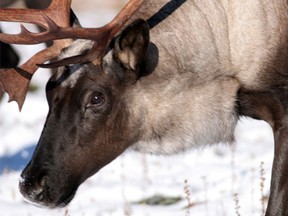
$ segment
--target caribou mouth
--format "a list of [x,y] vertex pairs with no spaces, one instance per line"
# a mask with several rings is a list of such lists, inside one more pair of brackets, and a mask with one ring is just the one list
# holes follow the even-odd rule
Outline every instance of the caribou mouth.
[[53,209],[54,208],[61,208],[67,206],[75,196],[77,189],[78,188],[69,191],[68,193],[62,193],[63,195],[59,194],[61,198],[56,198],[55,194],[53,199],[53,195],[49,189],[49,187],[38,187],[30,183],[26,183],[28,182],[23,179],[20,179],[19,183],[19,187],[20,191],[24,198],[26,202],[33,204],[34,206]]
[[[76,193],[76,190],[64,198],[62,198],[55,204],[48,201],[42,201],[31,199],[31,197],[24,196],[25,202],[29,203],[35,206],[35,207],[44,208],[52,209],[57,208],[61,208],[65,207],[71,202],[74,197]],[[41,196],[43,196],[42,194]]]

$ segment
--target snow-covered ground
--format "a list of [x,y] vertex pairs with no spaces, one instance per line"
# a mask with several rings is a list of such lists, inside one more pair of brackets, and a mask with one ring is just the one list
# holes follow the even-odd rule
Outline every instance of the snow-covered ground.
[[[46,103],[44,89],[45,83],[49,76],[49,71],[41,70],[33,77],[33,82],[40,87],[37,92],[29,93],[21,113],[19,113],[15,102],[7,104],[7,95],[0,104],[0,216],[69,215],[73,216],[108,215],[116,216],[120,215],[149,216],[161,215],[170,216],[239,216],[261,216],[263,207],[262,201],[263,195],[267,198],[269,192],[270,176],[273,154],[273,139],[271,130],[266,123],[249,119],[241,119],[235,132],[236,144],[230,146],[220,144],[210,148],[196,150],[173,156],[165,157],[145,155],[128,151],[85,182],[78,191],[75,198],[67,208],[54,210],[42,209],[24,201],[18,190],[18,181],[21,171],[29,161],[41,132],[48,108]],[[89,7],[82,8],[84,3],[80,2],[78,15],[81,21],[91,26],[105,22],[113,17],[113,10],[107,8],[102,10],[98,9],[97,16],[92,24],[90,18],[96,16],[95,8]],[[156,195],[182,197],[181,201],[175,204],[167,206],[159,205],[135,204],[142,199],[152,197]],[[16,50],[27,58],[35,52],[38,47],[19,46]],[[18,32],[5,23],[3,27],[5,31]],[[187,209],[188,202],[186,198],[188,189],[191,207]],[[264,181],[264,189],[260,186]]]

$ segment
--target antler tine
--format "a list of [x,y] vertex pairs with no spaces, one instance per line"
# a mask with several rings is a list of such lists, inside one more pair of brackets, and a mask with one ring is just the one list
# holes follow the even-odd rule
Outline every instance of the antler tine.
[[56,34],[59,27],[70,27],[70,10],[71,0],[54,0],[47,9],[41,9],[43,10],[35,9],[12,9],[8,8],[0,9],[0,21],[16,22],[29,23],[35,24],[42,27],[47,30],[47,32],[34,34],[30,32],[21,24],[21,33],[14,35],[0,33],[0,40],[6,43],[23,44],[35,44],[44,42],[52,40],[57,38],[51,38],[46,37],[47,33],[53,32],[51,33]]
[[126,5],[111,22],[104,26],[104,29],[111,29],[111,36],[113,36],[117,33],[119,32],[119,31],[131,17],[139,8],[143,3],[146,0],[130,0]]
[[3,90],[9,94],[9,101],[16,101],[18,104],[20,110],[21,110],[25,99],[30,81],[33,75],[38,68],[37,64],[40,62],[44,62],[54,57],[59,54],[60,50],[59,50],[58,46],[54,45],[41,51],[35,55],[20,67],[8,69],[0,69],[0,84],[2,83]]
[[122,28],[133,15],[139,8],[143,3],[146,0],[130,0],[126,5],[111,22],[101,28],[99,31],[103,32],[99,38],[94,38],[95,42],[92,48],[92,49],[83,57],[84,61],[86,56],[86,60],[92,61],[98,64],[103,55],[104,55],[105,51],[114,37]]
[[[0,71],[0,83],[2,82],[3,89],[10,94],[10,100],[14,100],[18,103],[20,110],[24,102],[29,82],[22,80],[27,79],[27,75],[31,78],[37,69],[37,67],[46,61],[58,55],[60,48],[65,46],[63,41],[56,41],[59,39],[73,38],[74,39],[87,39],[95,41],[94,45],[90,51],[81,56],[69,59],[64,59],[62,63],[58,63],[58,66],[62,65],[89,62],[98,63],[113,38],[120,30],[142,4],[145,0],[130,0],[115,18],[108,24],[100,28],[70,28],[70,8],[71,0],[53,0],[51,4],[47,9],[41,10],[29,10],[17,9],[0,9],[0,20],[7,21],[21,21],[40,25],[46,29],[46,31],[38,33],[32,33],[23,27],[21,33],[17,35],[0,34],[0,40],[9,43],[33,44],[55,40],[56,46],[39,53],[21,67],[17,69],[3,70]],[[23,89],[15,91],[12,87],[18,84],[16,82],[21,82]],[[22,78],[13,79],[14,76],[19,77],[19,74]],[[6,84],[6,82],[14,82],[11,84]],[[37,56],[38,60],[33,61]],[[16,16],[19,12],[21,16]],[[54,49],[56,50],[54,54]]]
[[[39,10],[43,13],[37,15],[41,21],[41,25],[48,31],[41,33],[32,33],[23,27],[21,33],[17,35],[16,34],[12,40],[11,35],[0,34],[0,40],[7,43],[34,44],[40,43],[53,40],[60,39],[70,38],[77,39],[85,39],[103,42],[107,36],[111,40],[117,32],[121,29],[134,13],[141,5],[145,0],[130,0],[126,5],[120,12],[111,22],[104,26],[99,28],[67,28],[67,22],[62,26],[58,24],[63,21],[59,15],[59,10],[54,10],[56,3],[54,2],[58,2],[63,3],[59,0],[54,0],[49,8],[44,10]],[[33,21],[29,21],[32,23],[39,24],[39,22]],[[18,17],[17,19],[12,19],[18,21]],[[33,41],[30,40],[33,38]],[[64,6],[67,7],[67,5]],[[30,11],[33,12],[33,10]]]
[[[70,44],[70,40],[63,40],[61,41],[54,41],[52,46],[36,54],[20,67],[8,69],[0,69],[0,83],[2,86],[3,90],[9,94],[9,101],[16,101],[21,111],[27,92],[30,80],[38,68],[38,65],[59,55],[59,54],[62,49]],[[71,0],[53,0],[51,4],[48,8],[43,10],[27,9],[0,9],[0,20],[2,21],[19,22],[32,23],[43,27],[49,31],[49,28],[53,28],[47,20],[52,20],[56,27],[70,27],[70,8]],[[32,44],[38,43],[30,32],[22,26],[22,30],[20,34],[16,35],[0,34],[0,40],[9,43]],[[45,33],[37,33],[37,35],[45,35]]]
[[64,15],[68,15],[70,11],[71,0],[53,0],[47,9],[23,9],[5,8],[1,8],[0,11],[0,20],[2,21],[13,22],[32,23],[44,27],[48,27],[48,26],[45,19],[41,13],[38,13],[41,11],[52,19],[56,21],[59,26],[68,27],[69,21],[62,16]]
[[[0,17],[1,21],[14,22],[32,23],[40,26],[46,28],[44,27],[48,27],[46,23],[45,22],[44,18],[39,12],[39,10],[35,9],[19,9],[5,8],[1,8],[0,11]],[[17,13],[15,13],[15,10],[17,10]]]
[[46,64],[39,65],[40,67],[49,68],[53,68],[67,65],[72,64],[81,63],[92,62],[96,64],[99,64],[101,57],[104,55],[105,51],[114,37],[121,29],[138,9],[142,5],[145,0],[130,0],[126,5],[111,22],[102,27],[94,29],[75,29],[74,34],[75,32],[74,38],[78,38],[94,40],[94,45],[87,53],[76,56],[65,58],[61,60]]
[[[126,5],[112,21],[104,26],[99,28],[67,28],[58,26],[50,17],[43,14],[43,19],[45,19],[48,26],[49,31],[44,32],[39,34],[32,33],[23,28],[21,33],[19,35],[20,39],[17,41],[20,43],[31,43],[33,37],[33,43],[38,43],[45,42],[51,40],[62,39],[66,38],[81,39],[86,39],[96,41],[92,49],[84,55],[75,58],[71,58],[68,60],[60,60],[57,64],[53,64],[39,65],[42,67],[49,67],[62,66],[68,64],[83,63],[93,61],[99,59],[113,38],[121,29],[142,4],[145,0],[130,0]],[[0,40],[3,40],[5,42],[15,43],[16,42],[8,39],[6,35],[0,35]]]

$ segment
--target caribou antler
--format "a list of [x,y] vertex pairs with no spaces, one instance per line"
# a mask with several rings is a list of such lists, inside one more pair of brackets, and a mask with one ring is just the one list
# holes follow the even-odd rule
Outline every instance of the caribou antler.
[[[9,101],[17,101],[20,111],[23,105],[31,78],[38,68],[37,64],[40,64],[57,56],[64,47],[71,43],[67,40],[63,41],[54,41],[52,46],[36,54],[29,60],[18,68],[4,69],[0,69],[0,84],[2,84],[3,91],[7,92],[9,95]],[[70,27],[70,8],[71,0],[54,0],[47,9],[42,10],[28,9],[7,9],[5,8],[0,10],[0,20],[3,21],[19,22],[32,23],[41,26],[45,28],[49,27],[46,21],[47,17],[55,22],[58,26],[65,27]],[[29,40],[23,41],[23,34],[29,35],[28,31],[22,25],[22,33],[18,35],[9,35],[1,33],[0,36],[0,40],[7,43],[30,44],[36,44],[37,42],[32,36]],[[48,37],[46,41],[50,41]]]
[[[21,109],[24,102],[30,80],[32,76],[38,68],[39,65],[44,67],[43,63],[59,55],[60,50],[67,45],[67,41],[59,40],[68,38],[77,39],[87,39],[95,41],[93,48],[84,55],[79,56],[61,61],[52,66],[59,66],[65,64],[71,64],[89,62],[98,62],[104,54],[106,49],[117,32],[119,32],[124,25],[145,0],[130,0],[120,12],[111,22],[104,26],[99,28],[73,28],[69,26],[70,16],[70,8],[71,0],[54,0],[48,8],[43,10],[23,9],[0,9],[0,21],[24,22],[31,23],[42,26],[45,30],[44,32],[36,33],[31,33],[23,26],[21,26],[21,32],[16,35],[0,34],[0,40],[7,43],[28,44],[35,44],[54,40],[53,46],[35,55],[27,62],[19,68],[13,69],[4,69],[0,70],[0,83],[2,83],[3,90],[7,92],[10,98],[9,101],[15,100]],[[17,88],[14,86],[20,86]]]

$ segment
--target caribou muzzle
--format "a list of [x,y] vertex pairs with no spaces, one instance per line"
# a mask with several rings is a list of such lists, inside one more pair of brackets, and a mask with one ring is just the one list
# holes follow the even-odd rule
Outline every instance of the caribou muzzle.
[[[74,182],[74,178],[70,178],[69,184],[70,188],[61,185],[61,181],[57,180],[57,175],[49,175],[47,171],[34,170],[32,173],[31,164],[29,164],[21,174],[21,179],[19,183],[19,188],[22,195],[30,202],[38,204],[49,208],[62,207],[66,206],[73,198],[75,194],[78,187]],[[74,186],[70,186],[71,183]]]

